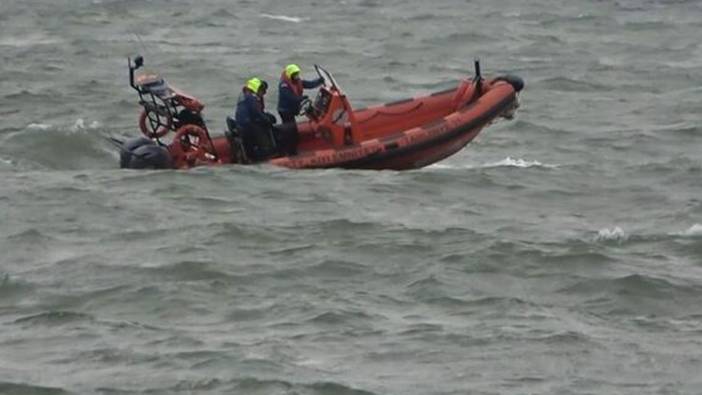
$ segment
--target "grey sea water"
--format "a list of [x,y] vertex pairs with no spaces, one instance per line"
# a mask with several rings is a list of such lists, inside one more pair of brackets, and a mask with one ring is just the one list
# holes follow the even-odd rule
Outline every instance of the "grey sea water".
[[[702,92],[702,2],[637,0],[434,1],[400,0],[293,1],[157,0],[0,0],[0,394],[284,394],[288,395],[621,394],[702,394],[702,161],[700,157]],[[327,66],[358,107],[442,89],[472,72],[472,58],[481,57],[484,74],[516,73],[527,82],[515,120],[495,123],[456,156],[419,171],[293,171],[263,166],[141,172],[117,170],[117,153],[104,137],[136,135],[136,94],[127,86],[126,56],[143,53],[148,67],[204,101],[209,128],[220,131],[245,79],[256,73],[274,84],[284,64],[298,62],[310,75],[314,62]],[[267,102],[274,107],[276,92],[272,89]]]

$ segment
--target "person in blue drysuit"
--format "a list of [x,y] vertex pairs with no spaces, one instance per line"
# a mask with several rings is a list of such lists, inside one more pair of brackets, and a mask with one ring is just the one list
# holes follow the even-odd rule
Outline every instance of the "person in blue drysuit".
[[[265,93],[266,84],[258,78],[251,78],[245,84],[239,97],[235,110],[235,120],[240,130],[248,158],[253,161],[259,161],[267,158],[275,150],[275,142],[271,137],[271,128],[275,118],[264,112],[262,97]],[[261,90],[263,84],[264,90]]]
[[278,104],[277,109],[280,116],[282,124],[280,129],[284,131],[285,141],[284,149],[287,155],[296,155],[299,138],[295,118],[300,112],[302,102],[308,97],[303,95],[304,89],[313,89],[318,87],[324,83],[324,79],[321,77],[315,80],[302,80],[300,77],[301,70],[299,66],[295,64],[291,64],[286,66],[280,77],[279,87]]
[[277,109],[283,123],[295,123],[295,117],[300,113],[302,101],[307,97],[303,95],[303,89],[313,89],[318,87],[324,83],[324,79],[321,77],[315,80],[302,80],[300,77],[301,70],[299,66],[295,64],[291,64],[286,66],[280,77],[279,88],[278,105]]

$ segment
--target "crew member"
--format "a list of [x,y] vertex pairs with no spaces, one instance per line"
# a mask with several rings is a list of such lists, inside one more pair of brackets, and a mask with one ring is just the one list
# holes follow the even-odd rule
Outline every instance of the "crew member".
[[271,129],[272,123],[270,117],[263,110],[263,95],[265,95],[265,89],[261,92],[262,81],[258,78],[251,78],[245,84],[239,97],[235,110],[235,118],[242,135],[247,155],[252,161],[259,161],[268,157],[275,147],[275,143],[271,138]]
[[295,64],[287,65],[281,75],[279,86],[279,90],[278,105],[277,109],[283,123],[295,122],[295,116],[300,113],[302,101],[307,97],[303,95],[303,89],[313,89],[318,87],[324,83],[324,79],[321,77],[315,80],[302,80],[300,76],[301,70],[299,66]]

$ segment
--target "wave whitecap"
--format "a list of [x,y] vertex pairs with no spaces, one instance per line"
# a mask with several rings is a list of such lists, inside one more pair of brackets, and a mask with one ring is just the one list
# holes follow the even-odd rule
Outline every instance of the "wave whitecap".
[[101,122],[79,118],[73,122],[66,124],[58,124],[48,120],[41,120],[30,123],[22,130],[0,136],[0,167],[10,166],[14,165],[56,169],[115,168],[117,152],[104,137]]
[[474,165],[454,165],[443,163],[434,164],[428,167],[430,168],[437,169],[471,169],[492,168],[505,167],[528,168],[534,167],[549,168],[557,168],[559,165],[547,164],[534,160],[528,160],[517,158],[508,157],[504,159],[496,162]]
[[684,231],[680,233],[681,235],[686,236],[690,236],[695,237],[702,236],[702,225],[700,224],[695,224],[691,226],[691,227]]
[[279,15],[267,14],[266,15],[265,13],[260,15],[265,18],[283,21],[295,23],[299,23],[303,21],[304,19],[299,17],[295,17],[283,15]]
[[594,237],[594,242],[616,242],[620,243],[630,241],[639,241],[660,240],[663,238],[672,238],[689,237],[693,238],[702,237],[702,224],[694,224],[683,231],[674,232],[647,234],[627,234],[621,227],[617,226],[610,228],[606,228],[600,229]]
[[42,123],[30,123],[26,128],[30,130],[47,130],[53,127],[51,126],[53,125]]
[[599,230],[595,237],[595,241],[601,242],[608,241],[623,242],[628,240],[629,236],[624,232],[622,228],[616,226],[613,228],[606,228]]
[[[85,120],[81,118],[78,118],[73,125],[67,128],[59,128],[62,130],[72,132],[77,132],[87,130],[94,130],[100,128],[101,124],[97,121],[93,121],[88,124],[87,125]],[[58,128],[53,125],[48,123],[43,123],[40,122],[36,123],[31,123],[26,126],[26,129],[32,131],[46,131]]]
[[554,168],[558,165],[545,164],[535,160],[533,161],[526,160],[519,158],[515,159],[508,157],[503,160],[487,165],[486,167],[511,167],[526,168],[535,167]]
[[101,124],[97,121],[93,121],[89,124],[86,126],[85,120],[79,117],[71,128],[72,131],[77,132],[75,131],[88,130],[94,130],[100,128]]

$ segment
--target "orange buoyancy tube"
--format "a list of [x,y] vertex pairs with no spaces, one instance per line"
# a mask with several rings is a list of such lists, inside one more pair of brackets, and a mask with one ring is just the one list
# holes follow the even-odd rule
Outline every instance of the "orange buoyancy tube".
[[474,95],[474,85],[472,81],[467,79],[463,79],[460,83],[454,96],[452,102],[454,109],[457,110],[467,104],[468,100]]

